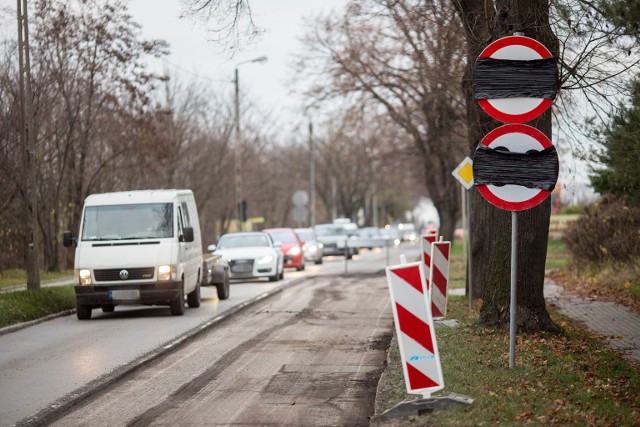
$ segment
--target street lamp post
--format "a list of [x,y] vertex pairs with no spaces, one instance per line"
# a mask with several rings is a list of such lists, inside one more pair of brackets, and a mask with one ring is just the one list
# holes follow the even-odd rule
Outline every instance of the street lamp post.
[[243,205],[242,183],[241,168],[242,155],[241,144],[240,121],[239,94],[239,74],[238,69],[240,65],[248,63],[263,62],[267,60],[267,56],[263,56],[237,63],[234,72],[234,99],[235,133],[235,148],[234,153],[235,173],[235,192],[236,216],[242,232],[244,230],[242,217]]

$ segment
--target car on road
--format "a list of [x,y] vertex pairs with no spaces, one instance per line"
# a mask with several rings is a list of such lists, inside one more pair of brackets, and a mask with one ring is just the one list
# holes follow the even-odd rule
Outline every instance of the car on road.
[[277,281],[283,279],[284,273],[283,255],[281,250],[268,233],[264,232],[241,232],[225,234],[221,237],[216,245],[209,245],[207,249],[215,255],[223,257],[229,263],[229,279],[246,279],[267,277],[270,281]]
[[385,227],[380,229],[380,236],[384,239],[389,240],[393,242],[393,246],[399,246],[402,241],[402,237],[398,229],[394,227]]
[[361,246],[370,250],[376,247],[382,246],[382,237],[380,233],[380,229],[377,227],[364,227],[357,230],[357,233],[359,241],[362,242]]
[[303,246],[302,242],[292,228],[274,228],[262,230],[269,234],[275,242],[280,243],[282,252],[284,257],[284,268],[294,268],[298,271],[301,271],[305,269],[305,262]]
[[416,242],[417,237],[417,232],[414,224],[410,223],[401,223],[396,226],[401,236],[402,241]]
[[326,224],[318,224],[314,226],[314,229],[319,242],[323,243],[323,256],[334,255],[346,256],[349,260],[353,255],[347,252],[347,245],[346,243],[350,236],[349,231],[345,228],[344,224],[337,224],[330,223]]
[[202,286],[214,286],[216,287],[218,299],[223,300],[228,299],[230,294],[230,281],[229,264],[226,258],[219,255],[212,255],[204,259],[203,270],[204,272]]
[[91,319],[93,308],[100,308],[105,312],[113,312],[116,306],[137,304],[158,305],[168,305],[172,315],[184,315],[185,296],[189,307],[196,308],[201,304],[200,288],[203,275],[203,258],[198,213],[193,192],[189,190],[172,189],[168,190],[145,190],[92,194],[85,199],[79,235],[75,238],[70,230],[63,233],[63,243],[65,247],[75,246],[75,278],[76,314],[79,320]]
[[322,264],[323,250],[323,244],[319,242],[316,236],[315,232],[313,228],[296,228],[294,230],[300,239],[303,243],[303,249],[305,260],[317,264]]

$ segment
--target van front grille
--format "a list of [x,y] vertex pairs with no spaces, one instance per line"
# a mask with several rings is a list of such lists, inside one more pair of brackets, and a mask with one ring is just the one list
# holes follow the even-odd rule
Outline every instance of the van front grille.
[[143,268],[128,268],[106,269],[98,269],[94,270],[94,275],[96,282],[117,281],[144,280],[154,279],[155,267],[145,267]]

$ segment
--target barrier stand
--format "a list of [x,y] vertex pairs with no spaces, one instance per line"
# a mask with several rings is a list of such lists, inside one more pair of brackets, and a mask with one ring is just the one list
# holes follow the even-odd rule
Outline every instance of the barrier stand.
[[448,296],[449,261],[451,242],[444,241],[441,236],[439,241],[431,244],[431,257],[430,278],[429,276],[432,314],[435,319],[443,319],[446,315]]
[[424,276],[424,263],[417,262],[386,267],[386,273],[392,306],[397,338],[401,357],[407,393],[420,395],[421,398],[406,400],[381,414],[379,418],[384,419],[418,415],[438,409],[473,403],[473,399],[453,393],[432,397],[431,393],[444,389],[444,383],[435,333],[435,329]]
[[421,239],[422,259],[424,267],[426,284],[426,288],[430,293],[430,283],[429,283],[431,263],[431,247],[433,243],[437,241],[438,237],[438,230],[430,230],[425,233],[421,235]]

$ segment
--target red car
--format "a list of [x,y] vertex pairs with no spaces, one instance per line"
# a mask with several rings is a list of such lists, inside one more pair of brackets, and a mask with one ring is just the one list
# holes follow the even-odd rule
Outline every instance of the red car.
[[296,234],[293,229],[289,228],[274,228],[262,230],[269,234],[275,242],[279,242],[281,245],[281,249],[284,256],[284,268],[296,268],[296,270],[301,271],[305,269],[305,263],[303,249],[303,243]]

